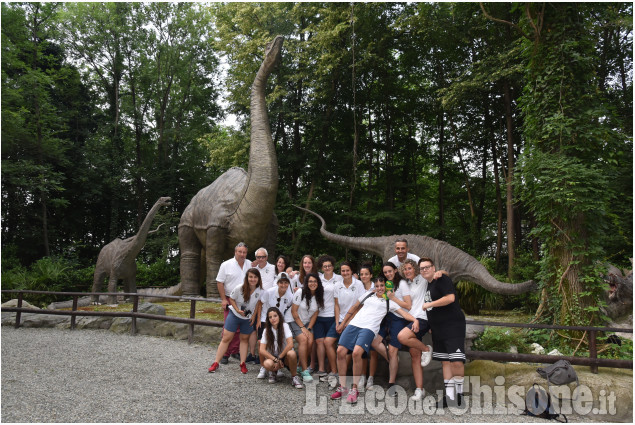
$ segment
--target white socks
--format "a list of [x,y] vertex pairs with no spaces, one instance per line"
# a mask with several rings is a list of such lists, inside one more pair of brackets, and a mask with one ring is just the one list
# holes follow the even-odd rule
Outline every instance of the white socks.
[[444,380],[445,388],[445,392],[448,399],[453,400],[455,399],[455,381],[453,377],[452,379],[448,380]]

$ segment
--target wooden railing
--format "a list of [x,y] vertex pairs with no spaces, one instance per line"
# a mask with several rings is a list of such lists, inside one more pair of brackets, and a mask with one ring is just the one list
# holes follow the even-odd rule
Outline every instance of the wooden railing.
[[[70,328],[75,329],[77,316],[127,317],[132,318],[131,329],[131,335],[137,334],[137,325],[136,320],[139,318],[189,324],[188,337],[188,343],[193,343],[194,325],[223,327],[223,322],[195,318],[197,301],[210,302],[221,302],[221,299],[148,294],[132,293],[111,293],[63,292],[16,290],[2,290],[1,293],[18,293],[17,307],[2,307],[2,312],[16,312],[15,328],[21,327],[21,312],[40,314],[65,315],[71,316]],[[190,318],[184,318],[171,316],[159,315],[138,312],[139,298],[163,298],[190,302]],[[132,308],[131,312],[83,311],[77,310],[79,297],[92,295],[103,296],[121,296],[133,298]],[[22,308],[23,294],[37,294],[60,295],[71,297],[73,301],[71,310],[55,310]]]
[[[15,328],[20,327],[21,317],[22,312],[40,314],[67,315],[71,316],[70,328],[75,329],[76,316],[132,317],[131,334],[137,334],[136,319],[140,318],[189,324],[188,343],[193,342],[194,325],[223,327],[223,321],[204,320],[195,318],[197,301],[212,302],[221,302],[220,299],[132,293],[102,293],[68,292],[32,291],[26,290],[2,290],[1,293],[18,293],[17,307],[1,307],[2,312],[16,312]],[[598,373],[598,366],[633,369],[633,360],[609,359],[597,358],[597,350],[596,337],[598,332],[616,332],[633,333],[632,329],[604,327],[563,326],[539,324],[528,324],[466,320],[466,324],[518,328],[545,329],[579,331],[588,332],[589,338],[589,357],[569,356],[555,356],[532,354],[493,352],[474,351],[468,350],[465,357],[472,360],[478,359],[500,361],[510,361],[530,363],[552,363],[560,359],[568,360],[572,365],[583,365],[590,366],[593,373]],[[171,316],[157,315],[138,312],[139,297],[171,299],[190,302],[190,318],[183,318]],[[132,312],[111,312],[81,311],[77,310],[79,297],[92,295],[132,297],[133,301]],[[71,310],[54,310],[22,308],[24,294],[42,294],[70,296],[73,301]]]

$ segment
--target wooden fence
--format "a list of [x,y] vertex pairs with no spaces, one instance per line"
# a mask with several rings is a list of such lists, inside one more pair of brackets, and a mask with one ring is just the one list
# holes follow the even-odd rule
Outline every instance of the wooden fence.
[[[16,312],[15,328],[21,327],[21,312],[40,314],[67,315],[71,316],[70,328],[75,329],[76,316],[132,317],[131,334],[137,334],[136,321],[139,318],[189,324],[188,343],[193,342],[194,325],[223,327],[223,321],[204,320],[195,318],[197,301],[212,302],[221,302],[221,299],[160,295],[154,295],[134,293],[107,293],[63,292],[18,290],[2,290],[1,293],[18,293],[17,307],[2,307],[1,312]],[[633,360],[607,359],[597,357],[597,332],[616,332],[633,333],[632,329],[608,327],[561,326],[556,325],[491,322],[472,320],[467,320],[466,324],[518,328],[545,329],[579,331],[588,333],[589,339],[589,357],[569,356],[555,356],[532,354],[493,352],[467,350],[466,357],[471,360],[481,359],[486,360],[534,363],[552,363],[560,359],[568,360],[572,365],[583,365],[590,366],[592,373],[598,373],[598,366],[633,369]],[[109,312],[81,311],[77,310],[79,296],[110,295],[129,297],[133,299],[132,312]],[[162,298],[190,302],[190,318],[184,318],[143,313],[138,312],[139,299],[145,297],[150,298]],[[72,310],[53,310],[22,308],[24,294],[38,294],[61,295],[73,298]]]

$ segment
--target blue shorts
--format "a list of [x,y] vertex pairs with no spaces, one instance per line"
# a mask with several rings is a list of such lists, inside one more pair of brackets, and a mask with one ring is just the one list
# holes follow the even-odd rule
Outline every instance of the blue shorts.
[[367,356],[371,346],[371,344],[375,336],[374,332],[369,329],[359,328],[355,326],[348,325],[342,333],[339,342],[339,346],[343,346],[351,352],[354,350],[355,346],[361,346],[365,351],[365,356]]
[[316,340],[325,338],[328,332],[331,327],[335,322],[335,317],[320,317],[318,316],[313,328],[314,339]]
[[337,343],[337,341],[338,341],[341,335],[341,334],[336,331],[337,323],[334,321],[332,325],[329,329],[326,335],[327,338],[335,338]]
[[400,331],[408,325],[409,321],[403,318],[392,313],[388,313],[385,318],[380,328],[379,335],[385,339],[387,334],[387,327],[390,335],[389,345],[399,349],[403,346],[398,340],[398,335]]
[[242,319],[237,316],[234,312],[230,310],[225,321],[224,329],[230,332],[235,333],[238,328],[240,328],[240,333],[244,335],[248,335],[255,331],[255,329],[250,323],[251,319]]
[[[419,330],[415,335],[420,341],[426,333],[430,330],[430,326],[427,320],[419,318],[417,318],[417,319],[419,323]],[[408,326],[406,327],[412,331],[412,327],[413,323],[409,322]]]

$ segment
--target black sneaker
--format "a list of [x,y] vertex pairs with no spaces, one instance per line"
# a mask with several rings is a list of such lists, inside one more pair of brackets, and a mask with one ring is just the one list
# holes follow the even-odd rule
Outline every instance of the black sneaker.
[[389,388],[387,389],[386,396],[391,397],[396,397],[397,395],[397,388],[395,384],[389,384]]
[[238,353],[233,353],[235,354],[231,354],[231,357],[235,359],[240,360],[240,354]]
[[223,365],[227,365],[229,360],[229,356],[223,356],[220,362]]
[[245,363],[252,364],[254,364],[255,358],[251,353],[249,353],[246,359]]

